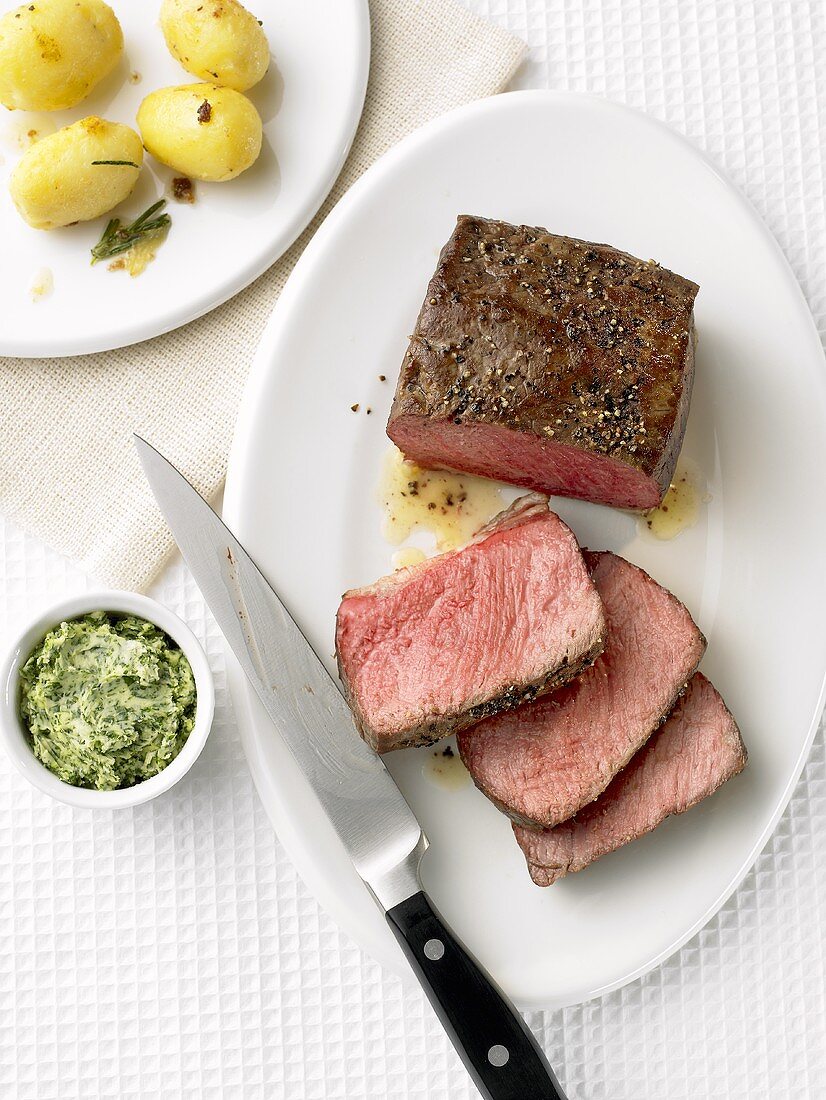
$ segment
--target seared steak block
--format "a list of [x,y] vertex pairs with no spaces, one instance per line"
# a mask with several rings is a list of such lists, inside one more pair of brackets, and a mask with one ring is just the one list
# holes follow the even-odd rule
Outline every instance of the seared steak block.
[[523,825],[550,828],[567,819],[598,796],[645,742],[670,709],[699,664],[706,642],[684,606],[640,569],[610,552],[584,553],[606,613],[607,633],[603,655],[574,682],[560,691],[506,714],[486,720],[459,735],[457,747],[477,786],[504,812]]
[[596,801],[579,812],[575,817],[549,830],[539,831],[514,825],[515,836],[526,857],[531,876],[536,885],[547,886],[567,874],[579,871],[595,860],[656,828],[667,816],[683,812],[711,794],[745,767],[747,754],[735,722],[717,691],[703,675],[697,672],[666,721]]
[[516,706],[569,680],[601,653],[606,628],[602,605],[572,532],[548,507],[547,498],[534,494],[521,498],[482,529],[468,546],[401,570],[369,586],[346,593],[338,610],[336,640],[339,669],[360,733],[379,752],[410,745],[430,743],[494,713]]
[[402,367],[387,432],[405,455],[424,466],[473,473],[545,492],[629,509],[648,510],[658,504],[669,486],[683,439],[693,380],[693,305],[699,286],[649,261],[644,261],[611,247],[551,234],[543,229],[461,215],[432,277]]

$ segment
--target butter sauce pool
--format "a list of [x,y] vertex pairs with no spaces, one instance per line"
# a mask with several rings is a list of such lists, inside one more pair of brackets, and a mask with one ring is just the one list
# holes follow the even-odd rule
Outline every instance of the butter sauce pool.
[[[433,534],[438,552],[453,550],[467,543],[476,531],[504,508],[499,484],[488,480],[467,475],[425,469],[407,460],[399,449],[392,445],[384,457],[379,492],[384,514],[382,534],[389,543],[397,547],[416,530]],[[401,565],[413,564],[422,558],[412,554],[412,560],[398,559]]]

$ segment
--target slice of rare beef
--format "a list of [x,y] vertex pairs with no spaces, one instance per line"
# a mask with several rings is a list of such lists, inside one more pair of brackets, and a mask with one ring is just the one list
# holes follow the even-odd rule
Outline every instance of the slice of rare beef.
[[608,631],[602,656],[576,680],[559,692],[485,721],[459,735],[457,747],[476,784],[501,810],[523,825],[549,828],[565,820],[599,796],[613,778],[637,752],[670,709],[699,664],[706,642],[684,606],[645,572],[610,552],[583,552],[605,610]]
[[601,603],[573,534],[537,493],[522,498],[481,530],[467,547],[400,570],[370,586],[345,593],[337,615],[336,647],[340,673],[360,733],[378,751],[433,742],[489,715],[505,710],[567,682],[601,653],[606,625]]
[[573,818],[549,830],[535,830],[513,825],[515,836],[526,858],[531,876],[536,885],[547,886],[569,873],[578,872],[602,856],[652,831],[668,816],[685,812],[744,769],[748,757],[737,726],[717,691],[701,673],[696,673],[665,722],[596,801],[582,810]]
[[685,429],[694,372],[693,304],[699,286],[651,261],[644,261],[611,247],[552,234],[543,229],[461,215],[431,280],[402,366],[387,432],[406,456],[425,466],[473,473],[541,491],[629,509],[646,510],[659,504],[671,481]]

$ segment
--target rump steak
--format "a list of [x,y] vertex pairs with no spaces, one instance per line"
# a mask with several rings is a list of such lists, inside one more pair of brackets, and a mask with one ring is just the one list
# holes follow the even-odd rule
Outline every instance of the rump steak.
[[547,886],[567,874],[580,871],[595,860],[656,828],[667,816],[685,811],[712,793],[746,766],[747,754],[735,722],[717,691],[703,675],[697,672],[665,722],[596,801],[553,829],[541,831],[514,825],[515,836],[526,858],[531,876],[536,885]]
[[670,709],[699,664],[706,642],[684,606],[645,572],[610,552],[583,552],[605,610],[607,629],[604,652],[577,680],[556,693],[507,713],[486,720],[460,734],[457,747],[476,784],[501,810],[523,825],[550,828],[569,818],[601,794],[615,775],[629,762]]
[[358,727],[364,738],[380,752],[405,746],[430,743],[490,715],[512,707],[565,683],[596,658],[603,648],[605,621],[601,603],[573,533],[549,508],[547,498],[532,493],[520,499],[479,532],[468,546],[398,571],[372,585],[346,593],[337,614],[336,647],[340,673]]
[[671,481],[684,434],[694,372],[693,305],[699,286],[651,261],[644,261],[611,247],[551,234],[547,230],[462,215],[439,258],[403,362],[386,432],[404,454],[423,466],[468,472],[541,491],[629,509],[648,510],[659,504]]

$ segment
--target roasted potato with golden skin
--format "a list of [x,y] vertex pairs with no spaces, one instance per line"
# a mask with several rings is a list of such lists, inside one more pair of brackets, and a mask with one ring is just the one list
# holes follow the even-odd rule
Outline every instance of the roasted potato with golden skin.
[[202,79],[243,92],[259,82],[266,72],[270,61],[269,44],[258,20],[236,0],[163,0],[160,16],[161,27],[169,50],[185,69]]
[[89,116],[44,138],[29,149],[15,167],[10,180],[10,191],[17,209],[28,224],[37,229],[51,229],[99,217],[128,197],[137,182],[143,161],[143,149],[139,136],[130,127]]
[[35,0],[4,15],[0,20],[0,103],[11,109],[49,111],[70,108],[85,98],[95,86],[115,68],[123,52],[123,37],[120,25],[112,9],[102,0]]
[[262,123],[257,111],[249,99],[235,90],[204,83],[160,89],[149,94],[138,109],[137,120],[145,148],[153,157],[187,177],[207,181],[222,181],[232,179],[250,167],[257,160],[262,144]]

